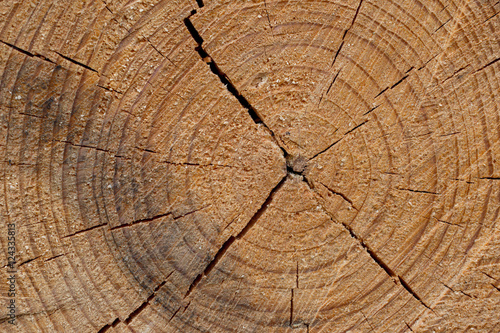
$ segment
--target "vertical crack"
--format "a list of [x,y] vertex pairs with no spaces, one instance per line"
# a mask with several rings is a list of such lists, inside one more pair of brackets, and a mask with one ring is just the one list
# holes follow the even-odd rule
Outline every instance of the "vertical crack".
[[296,287],[298,290],[299,286],[299,263],[297,260],[296,267]]

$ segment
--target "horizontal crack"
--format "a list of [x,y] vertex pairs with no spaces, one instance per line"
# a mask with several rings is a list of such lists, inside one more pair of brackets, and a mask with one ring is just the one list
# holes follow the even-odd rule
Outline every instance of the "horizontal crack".
[[69,238],[79,234],[93,230],[104,226],[108,224],[106,223],[98,225],[82,230],[80,230],[71,234],[61,237],[63,238]]
[[427,191],[423,190],[419,190],[403,188],[396,188],[399,190],[403,191],[407,191],[417,193],[430,194],[435,195],[439,195],[439,193],[435,192]]
[[52,64],[55,64],[55,62],[48,58],[42,55],[37,54],[29,52],[14,45],[0,40],[0,42],[7,46],[12,48],[13,49],[30,57],[35,57],[43,60],[48,62]]
[[145,223],[152,222],[161,218],[171,215],[173,216],[173,220],[176,220],[181,218],[192,214],[211,206],[212,205],[207,205],[202,207],[185,213],[180,215],[176,216],[171,212],[166,212],[168,213],[161,214],[148,218],[136,220],[129,223],[117,226],[110,229],[111,230],[115,230],[124,228],[139,224]]

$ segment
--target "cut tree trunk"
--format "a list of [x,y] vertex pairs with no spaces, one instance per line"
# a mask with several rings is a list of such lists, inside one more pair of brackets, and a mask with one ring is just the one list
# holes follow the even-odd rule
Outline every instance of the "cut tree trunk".
[[[493,0],[401,0],[296,1],[246,0],[100,0],[90,1],[35,0],[0,1],[0,243],[2,247],[0,332],[500,332],[500,2]],[[15,303],[15,318],[7,306]]]

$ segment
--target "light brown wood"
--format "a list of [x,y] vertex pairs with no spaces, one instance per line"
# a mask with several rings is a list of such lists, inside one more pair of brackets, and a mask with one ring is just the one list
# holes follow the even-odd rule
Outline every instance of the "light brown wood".
[[[500,3],[493,0],[453,1],[428,0],[270,1],[181,0],[17,1],[0,1],[0,238],[3,282],[15,274],[15,297],[9,296],[10,283],[1,285],[0,332],[500,332]],[[15,233],[15,266],[10,259],[9,232]],[[16,307],[15,326],[7,306],[14,298]]]

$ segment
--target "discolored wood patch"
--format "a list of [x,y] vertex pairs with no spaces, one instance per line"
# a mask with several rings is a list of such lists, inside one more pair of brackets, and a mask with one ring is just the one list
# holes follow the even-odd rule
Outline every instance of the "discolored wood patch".
[[[493,1],[259,1],[194,0],[144,1],[9,1],[0,2],[0,238],[3,282],[15,276],[15,295],[9,294],[12,284],[2,285],[1,332],[500,332],[500,56],[500,3]],[[15,326],[7,305],[15,301]],[[15,251],[9,248],[12,234],[15,238]]]

